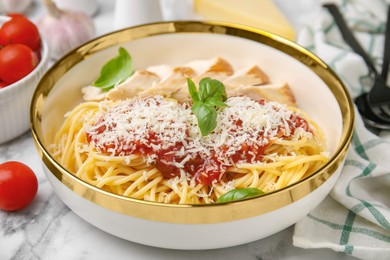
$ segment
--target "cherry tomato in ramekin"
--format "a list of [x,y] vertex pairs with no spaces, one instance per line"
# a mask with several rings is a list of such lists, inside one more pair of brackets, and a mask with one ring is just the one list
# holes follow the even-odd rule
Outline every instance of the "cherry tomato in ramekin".
[[6,83],[10,84],[15,82],[21,79],[30,73],[37,65],[39,61],[35,53],[28,47],[24,45],[20,44],[14,44],[3,47],[0,51],[0,79]]
[[12,44],[24,44],[30,48],[34,51],[39,51],[41,44],[41,39],[39,33],[39,31],[34,23],[25,18],[21,15],[17,15],[13,14],[15,15],[11,15],[11,20],[7,21],[1,26],[0,33],[0,46],[6,46]]

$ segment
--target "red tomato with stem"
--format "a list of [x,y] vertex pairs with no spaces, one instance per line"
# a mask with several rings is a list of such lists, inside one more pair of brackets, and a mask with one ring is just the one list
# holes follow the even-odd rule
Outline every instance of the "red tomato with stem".
[[28,47],[24,45],[20,44],[14,44],[6,46],[0,50],[0,79],[6,83],[10,84],[15,82],[21,79],[34,70],[38,63],[38,59],[35,53]]
[[0,209],[7,211],[16,211],[24,208],[30,204],[35,197],[38,189],[38,182],[36,176],[30,167],[20,162],[11,161],[0,164]]
[[0,45],[5,46],[12,44],[23,44],[29,47],[34,51],[39,51],[41,44],[41,40],[38,29],[37,29],[36,25],[27,19],[20,15],[13,14],[11,19],[3,24],[0,30]]

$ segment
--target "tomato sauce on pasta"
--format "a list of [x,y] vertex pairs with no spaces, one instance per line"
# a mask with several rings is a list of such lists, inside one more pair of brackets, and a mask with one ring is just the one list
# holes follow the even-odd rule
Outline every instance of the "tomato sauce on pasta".
[[70,171],[85,181],[104,189],[124,196],[167,203],[212,203],[229,190],[240,187],[254,187],[267,192],[287,186],[310,174],[320,167],[327,160],[323,145],[324,139],[320,129],[305,113],[297,108],[270,101],[252,99],[242,96],[231,97],[226,101],[227,107],[218,111],[217,126],[208,136],[202,136],[189,103],[182,103],[159,96],[147,98],[137,98],[115,101],[85,102],[72,110],[56,137],[53,152],[58,160]]

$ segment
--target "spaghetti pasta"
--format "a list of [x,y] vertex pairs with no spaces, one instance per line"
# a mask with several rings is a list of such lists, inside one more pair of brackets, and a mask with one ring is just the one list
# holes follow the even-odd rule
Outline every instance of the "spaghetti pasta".
[[104,190],[133,198],[166,203],[192,204],[207,203],[214,203],[220,196],[233,189],[251,187],[270,192],[290,185],[311,174],[321,167],[328,159],[324,150],[324,137],[320,129],[304,112],[297,108],[263,100],[255,100],[241,96],[230,97],[226,102],[227,107],[218,111],[217,126],[209,136],[202,136],[199,131],[196,119],[192,112],[188,103],[180,103],[173,99],[156,96],[148,98],[137,98],[115,101],[83,102],[71,111],[56,136],[52,148],[53,155],[64,167],[81,179]]

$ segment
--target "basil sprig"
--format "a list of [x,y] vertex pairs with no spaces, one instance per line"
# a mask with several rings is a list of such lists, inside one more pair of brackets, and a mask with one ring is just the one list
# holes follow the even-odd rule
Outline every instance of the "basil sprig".
[[123,47],[119,47],[118,56],[115,57],[108,61],[102,68],[100,72],[100,75],[92,85],[100,88],[104,91],[107,91],[111,89],[116,85],[121,83],[128,78],[134,73],[132,58],[128,52]]
[[264,192],[256,188],[237,188],[239,189],[234,189],[229,191],[221,196],[217,199],[217,203],[229,202],[234,201],[241,200],[247,198],[253,197],[255,196],[264,194]]
[[209,134],[216,128],[217,124],[217,108],[222,107],[227,107],[226,103],[223,102],[227,100],[227,95],[223,83],[217,80],[206,77],[202,79],[199,83],[199,90],[197,90],[195,85],[193,81],[188,78],[187,82],[190,95],[194,103],[191,108],[192,111],[195,115],[197,117],[198,125],[201,131],[202,136],[205,136]]

